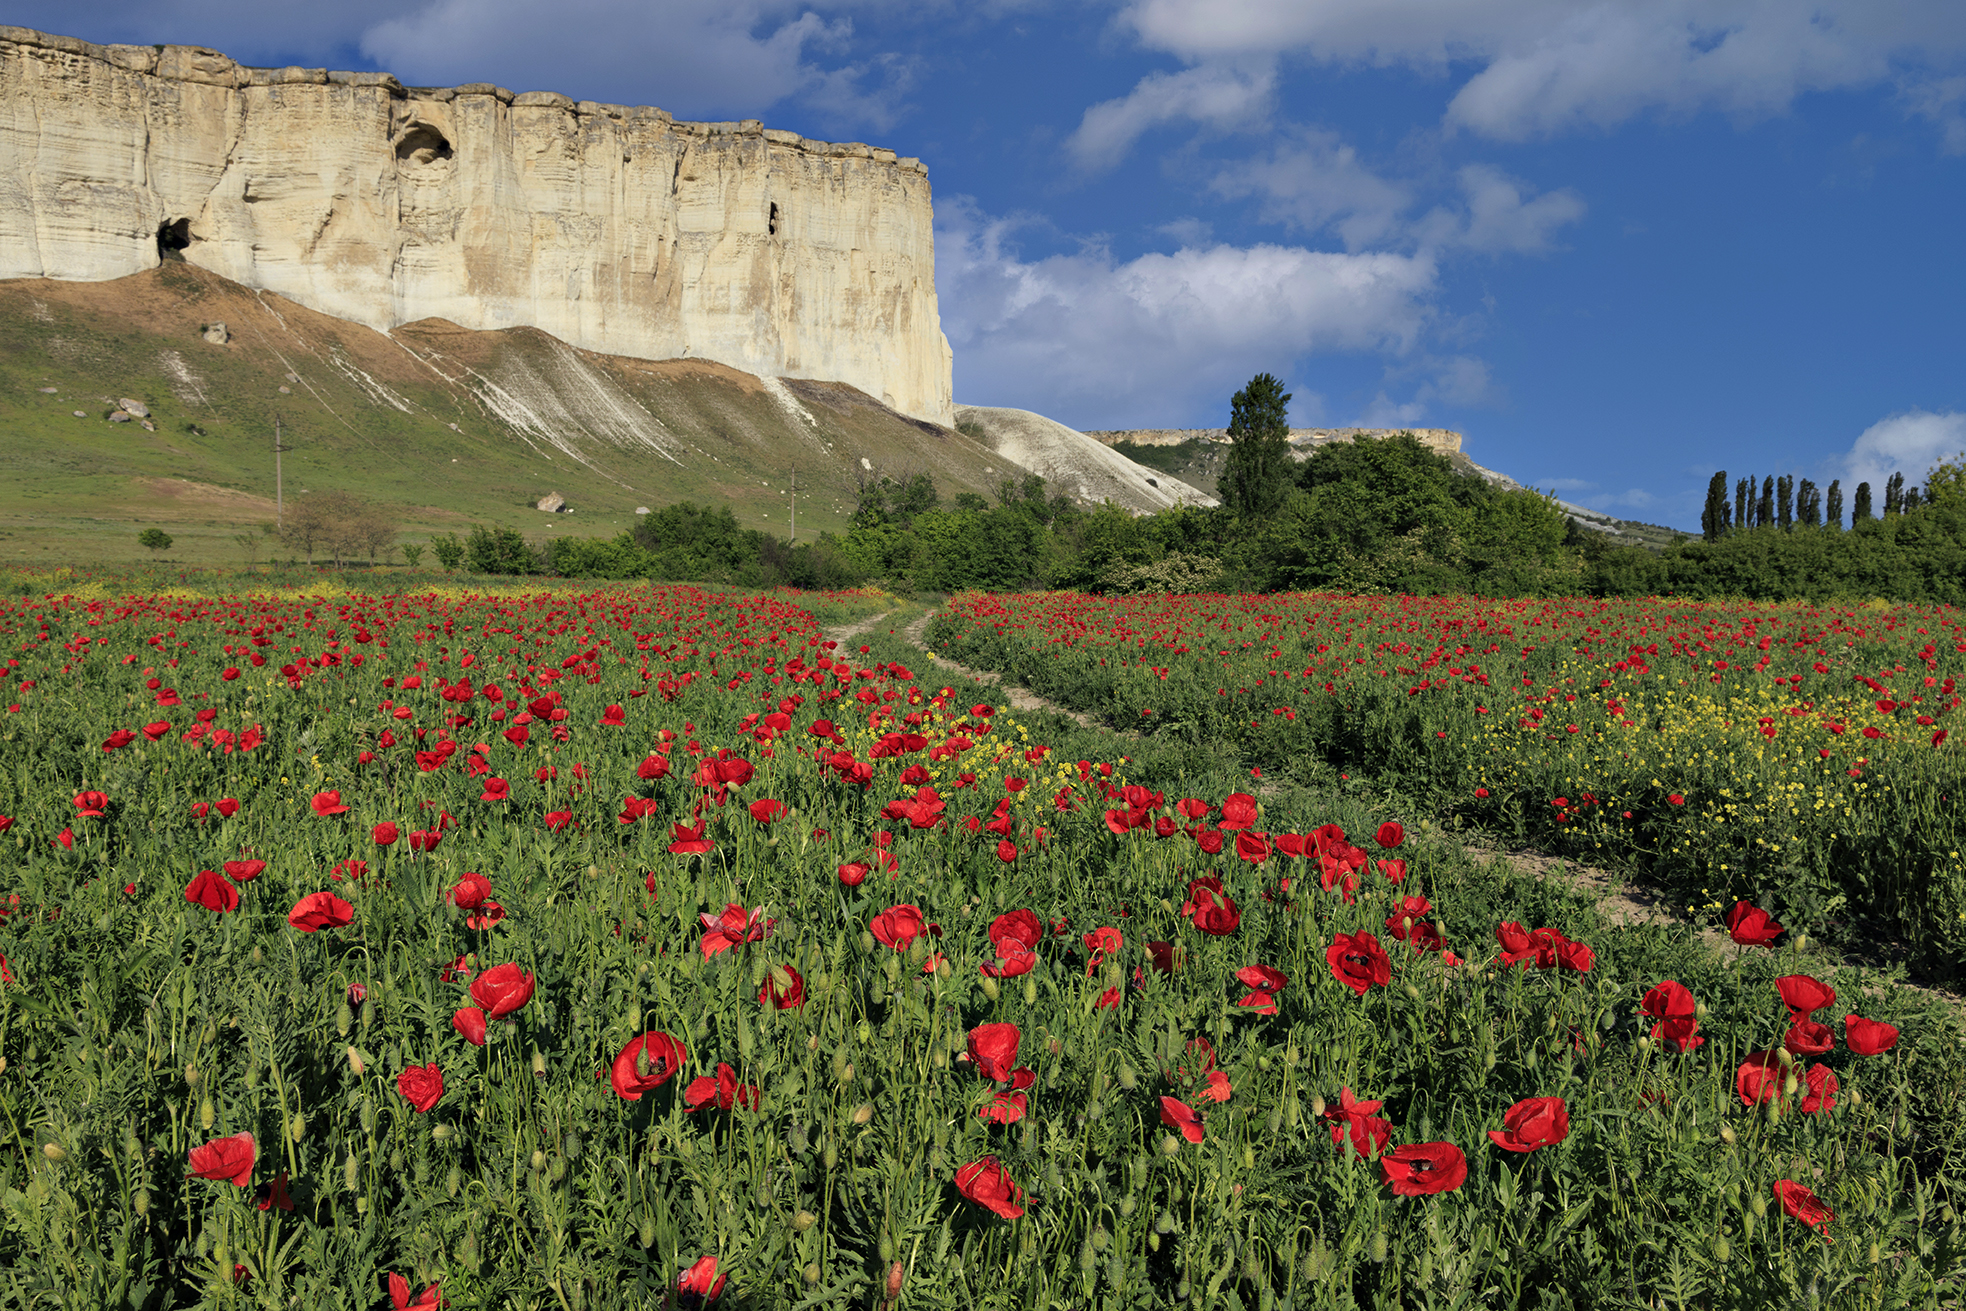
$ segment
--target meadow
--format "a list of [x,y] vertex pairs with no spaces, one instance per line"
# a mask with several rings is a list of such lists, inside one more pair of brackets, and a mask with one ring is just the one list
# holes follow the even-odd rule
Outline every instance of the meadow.
[[[973,663],[1062,656],[1127,682],[1081,702],[1164,729],[1135,740],[1012,709],[932,667],[886,625],[840,644],[824,632],[894,605],[880,594],[756,595],[681,587],[356,592],[325,583],[290,590],[121,593],[98,583],[0,601],[0,832],[11,853],[0,909],[0,1307],[1181,1307],[1937,1306],[1957,1303],[1966,1253],[1958,1212],[1965,1059],[1953,1011],[1894,970],[1846,966],[1745,902],[1717,953],[1679,927],[1616,928],[1568,885],[1473,861],[1432,823],[1280,769],[1323,722],[1409,780],[1434,749],[1378,724],[1368,696],[1289,699],[1169,649],[1153,678],[1082,600],[1076,627],[1016,627],[1061,600],[970,598],[939,633]],[[1529,609],[1501,654],[1473,616],[1366,656],[1417,715],[1477,694],[1496,716],[1584,719],[1563,700],[1571,630]],[[1285,598],[1210,599],[1208,648],[1281,662]],[[1526,749],[1507,756],[1452,744],[1498,819],[1541,837]],[[1646,805],[1647,833],[1709,812],[1698,789]],[[1543,675],[1507,699],[1486,685],[1520,669]]]
[[1053,699],[1139,733],[1225,743],[1252,763],[1325,777],[1348,770],[1395,783],[1431,808],[1541,848],[1639,871],[1675,895],[1683,911],[1714,922],[1739,898],[1763,901],[1798,927],[1888,942],[1935,976],[1955,976],[1966,957],[1966,762],[1966,738],[1954,735],[1966,669],[1966,627],[1953,607],[1706,604],[1649,600],[1490,600],[1464,597],[1284,596],[1099,597],[1058,592],[1040,596],[966,595],[944,609],[929,634],[932,646],[973,667],[1001,671]]

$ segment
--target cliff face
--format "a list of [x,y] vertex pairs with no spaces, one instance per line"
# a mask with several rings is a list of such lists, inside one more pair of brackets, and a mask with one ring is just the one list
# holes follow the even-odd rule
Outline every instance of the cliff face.
[[887,150],[813,142],[757,123],[675,123],[667,113],[474,84],[452,89],[405,89],[389,74],[247,69],[205,48],[103,46],[0,25],[0,278],[113,279],[154,267],[170,253],[235,281],[380,330],[435,316],[474,330],[533,325],[581,348],[649,359],[706,358],[757,374],[847,382],[903,413],[945,424],[952,420],[950,350],[940,328],[934,285],[930,190],[923,165]]

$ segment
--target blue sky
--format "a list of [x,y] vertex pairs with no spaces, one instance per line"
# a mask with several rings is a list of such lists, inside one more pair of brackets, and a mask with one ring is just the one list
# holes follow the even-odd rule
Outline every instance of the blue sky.
[[756,118],[815,137],[871,141],[926,160],[937,198],[938,283],[961,402],[1032,408],[1079,428],[1222,426],[1231,393],[1258,370],[1287,380],[1296,424],[1455,427],[1479,463],[1621,516],[1693,528],[1711,471],[1876,480],[1901,467],[1911,479],[1966,444],[1966,3],[1941,0],[1126,0],[1073,4],[745,0],[359,0],[307,7],[235,0],[16,1],[7,20],[100,41],[207,43],[247,62],[386,68],[414,84],[478,81],[665,108],[684,118]]

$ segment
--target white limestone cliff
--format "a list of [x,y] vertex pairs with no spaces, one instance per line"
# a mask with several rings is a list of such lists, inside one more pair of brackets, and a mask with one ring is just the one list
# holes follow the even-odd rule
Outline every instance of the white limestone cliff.
[[236,281],[381,330],[433,316],[476,330],[532,325],[580,348],[651,359],[706,357],[756,374],[848,382],[909,416],[951,423],[951,356],[936,307],[930,189],[922,164],[867,145],[830,145],[745,122],[675,123],[666,112],[479,85],[407,90],[390,74],[247,68],[203,47],[106,46],[0,25],[0,278],[114,279],[158,265],[165,249]]

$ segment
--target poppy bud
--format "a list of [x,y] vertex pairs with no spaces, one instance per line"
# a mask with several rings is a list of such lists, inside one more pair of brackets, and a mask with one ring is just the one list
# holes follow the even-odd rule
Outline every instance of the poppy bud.
[[1725,1235],[1720,1235],[1715,1238],[1711,1248],[1712,1255],[1717,1262],[1725,1263],[1731,1257],[1731,1246]]
[[980,987],[986,998],[991,1001],[995,1001],[999,998],[1000,990],[996,979],[986,976],[980,979]]
[[[1642,1037],[1637,1040],[1637,1048],[1641,1054],[1649,1053],[1652,1047],[1652,1043],[1649,1037]],[[1489,1058],[1490,1068],[1492,1068],[1493,1061],[1492,1053]]]
[[1766,1213],[1766,1202],[1759,1192],[1749,1194],[1748,1203],[1748,1209],[1757,1218],[1763,1218]]
[[[1245,1253],[1242,1270],[1244,1279],[1253,1285],[1261,1285],[1265,1271],[1260,1255],[1252,1244]],[[1421,1279],[1426,1280],[1427,1276],[1424,1272]]]
[[1026,1005],[1035,1005],[1037,1001],[1037,988],[1035,979],[1027,975],[1023,988],[1023,998]]
[[349,1068],[354,1075],[361,1076],[365,1071],[365,1061],[359,1050],[351,1044],[346,1049],[346,1057]]
[[59,1162],[65,1159],[67,1155],[66,1150],[58,1143],[51,1141],[44,1144],[42,1148],[43,1155],[52,1162]]
[[871,931],[863,930],[860,936],[860,945],[863,953],[871,953],[876,945],[876,941]]
[[1137,1086],[1137,1073],[1130,1064],[1122,1062],[1117,1071],[1117,1078],[1120,1088],[1126,1091],[1134,1091]]
[[296,1113],[291,1119],[288,1130],[290,1139],[295,1143],[299,1143],[305,1139],[307,1130],[307,1122],[304,1114]]
[[1176,1156],[1180,1153],[1182,1140],[1178,1135],[1170,1134],[1164,1137],[1160,1146],[1163,1154],[1170,1157]]
[[1720,1129],[1720,1136],[1723,1142],[1732,1145],[1737,1141],[1737,1135],[1730,1126],[1723,1124]]
[[1409,983],[1404,986],[1403,990],[1408,999],[1414,1001],[1418,1001],[1422,998],[1419,989],[1414,985]]
[[807,1048],[808,1052],[817,1052],[819,1043],[817,1032],[808,1037]]
[[1161,1237],[1159,1233],[1150,1232],[1147,1239],[1149,1248],[1151,1252],[1158,1252],[1161,1244]]
[[388,1165],[391,1173],[400,1173],[404,1168],[404,1160],[401,1148],[397,1147],[392,1149],[388,1158]]
[[133,1196],[132,1205],[137,1215],[146,1217],[150,1206],[150,1196],[147,1188],[139,1191]]
[[1801,1082],[1791,1068],[1784,1081],[1784,1097],[1791,1097],[1795,1094]]
[[815,1261],[805,1266],[802,1273],[805,1280],[808,1284],[817,1284],[823,1275],[820,1265]]
[[822,1162],[829,1171],[837,1166],[839,1157],[837,1145],[829,1138],[824,1147],[822,1153]]
[[345,998],[339,1003],[335,1020],[338,1035],[345,1037],[348,1033],[353,1023],[353,1011]]
[[848,1062],[841,1071],[839,1082],[844,1086],[852,1083],[855,1076],[855,1069],[852,1063]]
[[857,1127],[866,1125],[873,1117],[874,1109],[871,1103],[864,1102],[855,1107],[851,1115],[851,1121]]
[[452,1133],[451,1125],[439,1124],[433,1127],[431,1131],[432,1140],[440,1143],[448,1140]]
[[1382,1229],[1374,1233],[1370,1241],[1368,1253],[1372,1261],[1376,1264],[1382,1264],[1388,1259],[1388,1244],[1386,1235]]
[[937,960],[934,971],[937,978],[945,981],[951,978],[953,974],[953,968],[945,956]]
[[1879,1244],[1873,1240],[1868,1249],[1867,1256],[1870,1264],[1875,1265],[1881,1262],[1881,1249]]
[[1809,944],[1809,938],[1806,932],[1795,934],[1793,942],[1795,950],[1799,953],[1806,950]]
[[263,950],[257,943],[252,949],[250,956],[251,963],[255,965],[263,964],[265,959]]
[[883,963],[884,974],[890,983],[897,980],[901,967],[901,962],[898,955],[890,954]]
[[187,1064],[184,1073],[185,1081],[188,1087],[193,1088],[197,1087],[201,1078],[201,1073],[195,1065]]
[[885,1292],[887,1301],[891,1303],[898,1299],[902,1289],[905,1270],[903,1264],[897,1260],[893,1260],[887,1273]]
[[1285,1100],[1283,1108],[1286,1122],[1291,1129],[1298,1127],[1300,1117],[1299,1103],[1294,1096]]
[[347,1191],[352,1193],[356,1192],[359,1186],[359,1171],[360,1167],[358,1159],[354,1153],[350,1152],[344,1161],[344,1181]]
[[884,1231],[880,1237],[878,1245],[878,1253],[882,1261],[895,1261],[896,1248],[892,1236]]
[[1266,1119],[1266,1131],[1273,1135],[1279,1132],[1282,1126],[1283,1115],[1281,1106],[1273,1109]]
[[364,1134],[373,1134],[375,1127],[375,1108],[372,1100],[364,1096],[360,1101],[359,1112],[359,1121]]
[[206,1130],[210,1130],[215,1120],[215,1107],[210,1097],[201,1100],[199,1112],[201,1127]]
[[532,1072],[536,1079],[545,1079],[547,1071],[546,1060],[536,1046],[532,1049],[531,1058],[531,1064]]
[[462,1187],[462,1171],[457,1167],[453,1165],[447,1174],[445,1188],[448,1197],[455,1198]]
[[1082,1274],[1092,1276],[1096,1274],[1097,1266],[1097,1256],[1089,1236],[1081,1245],[1078,1257],[1078,1265]]
[[802,1233],[810,1229],[818,1221],[815,1214],[806,1210],[799,1210],[793,1218],[793,1225],[796,1231]]
[[656,1221],[652,1215],[645,1215],[640,1221],[638,1229],[638,1236],[642,1247],[646,1249],[652,1245],[656,1236]]
[[369,1030],[373,1022],[374,1014],[374,1003],[365,999],[359,1012],[358,1021],[361,1030],[365,1033]]
[[530,1158],[530,1166],[536,1173],[544,1168],[547,1158],[543,1149],[535,1149]]

